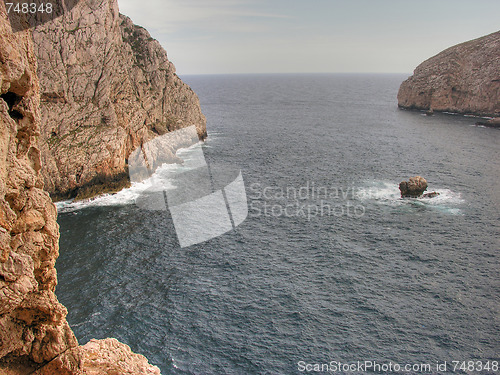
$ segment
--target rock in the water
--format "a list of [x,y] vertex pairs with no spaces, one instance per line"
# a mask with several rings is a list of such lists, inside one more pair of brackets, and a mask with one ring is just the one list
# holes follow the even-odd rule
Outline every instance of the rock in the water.
[[476,124],[474,125],[481,126],[482,126],[494,128],[500,128],[500,116],[499,118],[495,118],[487,120],[483,120],[476,122]]
[[420,176],[410,177],[409,181],[404,181],[399,184],[399,188],[401,192],[401,197],[412,197],[414,198],[422,196],[422,195],[427,188],[427,181],[422,177]]
[[426,193],[422,195],[422,198],[433,198],[440,195],[440,193],[433,191],[435,192]]
[[500,30],[489,35],[451,47],[423,62],[415,70],[413,75],[401,84],[398,95],[398,105],[403,108],[412,109],[454,112],[481,116],[500,117]]

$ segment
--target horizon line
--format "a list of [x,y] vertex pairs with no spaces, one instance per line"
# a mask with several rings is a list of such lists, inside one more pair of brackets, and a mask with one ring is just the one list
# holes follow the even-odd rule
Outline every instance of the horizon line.
[[408,74],[409,76],[413,75],[413,72],[410,73],[406,72],[261,72],[249,72],[227,73],[175,73],[179,76],[194,76],[207,75],[205,76],[214,75],[316,75],[337,74],[341,74],[372,75],[399,75]]

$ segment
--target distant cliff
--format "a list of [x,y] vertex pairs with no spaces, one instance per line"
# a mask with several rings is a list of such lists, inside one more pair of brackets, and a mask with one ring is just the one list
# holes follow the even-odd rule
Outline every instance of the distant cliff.
[[500,31],[451,47],[425,61],[416,68],[413,75],[401,84],[398,95],[398,104],[401,108],[441,111],[496,117],[500,117]]
[[33,34],[38,61],[41,92],[42,137],[40,145],[43,164],[42,173],[46,188],[56,199],[78,196],[84,198],[108,190],[118,190],[127,184],[127,159],[131,151],[158,135],[191,125],[196,125],[200,139],[206,138],[206,120],[201,112],[198,97],[175,73],[175,67],[168,59],[164,48],[143,28],[133,24],[129,18],[119,14],[117,0],[82,0],[67,14],[53,22],[37,27]]

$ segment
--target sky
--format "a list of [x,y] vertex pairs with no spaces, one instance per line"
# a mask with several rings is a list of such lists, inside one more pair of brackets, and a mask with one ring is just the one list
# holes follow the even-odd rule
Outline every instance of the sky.
[[179,75],[200,74],[356,72],[365,73],[411,73],[419,63],[453,45],[500,30],[500,1],[496,0],[313,0],[306,1],[283,0],[118,0],[120,12],[128,16],[137,24],[146,28],[165,48]]

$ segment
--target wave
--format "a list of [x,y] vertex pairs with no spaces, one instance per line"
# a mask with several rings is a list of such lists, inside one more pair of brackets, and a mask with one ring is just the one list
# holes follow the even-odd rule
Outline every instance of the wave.
[[112,194],[104,194],[93,198],[80,201],[69,200],[65,201],[57,202],[55,204],[59,213],[66,213],[80,210],[91,207],[100,207],[123,206],[135,204],[137,198],[147,190],[150,192],[161,191],[176,188],[172,184],[169,178],[172,173],[193,169],[199,161],[199,152],[195,152],[204,142],[199,142],[189,147],[180,149],[176,152],[176,156],[183,159],[184,163],[180,164],[164,164],[157,169],[153,175],[144,181],[131,183],[131,187]]
[[440,113],[449,115],[462,116],[468,118],[475,118],[484,119],[486,120],[493,119],[493,117],[476,115],[470,114],[465,114],[454,112],[444,111]]
[[400,197],[400,193],[399,189],[397,185],[391,182],[381,181],[370,181],[356,190],[356,197],[363,201],[369,200],[383,202],[389,204],[397,204]]
[[140,196],[140,194],[153,185],[151,181],[153,177],[152,177],[140,183],[133,183],[131,187],[124,189],[117,193],[111,194],[104,194],[94,198],[78,201],[71,200],[58,202],[55,204],[59,213],[72,212],[91,207],[98,207],[121,206],[134,204],[136,199]]

